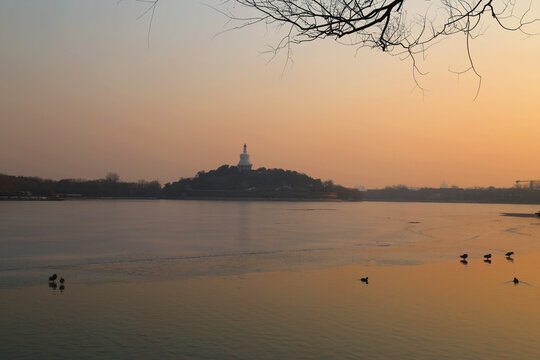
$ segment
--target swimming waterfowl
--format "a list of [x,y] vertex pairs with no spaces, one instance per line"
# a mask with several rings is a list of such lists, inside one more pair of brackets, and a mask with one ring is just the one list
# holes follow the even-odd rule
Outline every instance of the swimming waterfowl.
[[65,280],[64,279],[62,276],[59,281],[59,282],[63,284]]
[[490,259],[492,256],[492,254],[487,254],[485,255],[484,256],[485,259]]
[[513,251],[509,251],[511,252],[507,252],[506,255],[505,253],[506,257],[509,257],[515,254],[514,253]]
[[467,255],[469,254],[465,253],[461,255],[460,254],[460,258],[464,259],[464,260],[469,256]]
[[56,273],[54,274],[53,275],[49,277],[49,281],[55,281],[57,279],[57,275]]
[[519,280],[515,277],[514,276],[513,282],[514,284],[518,284],[519,282]]
[[361,281],[365,283],[368,283],[368,277],[364,277],[366,278],[361,278]]

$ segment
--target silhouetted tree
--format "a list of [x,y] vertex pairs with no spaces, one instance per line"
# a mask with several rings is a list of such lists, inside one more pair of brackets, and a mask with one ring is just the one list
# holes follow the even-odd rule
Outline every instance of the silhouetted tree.
[[95,180],[69,179],[63,179],[58,181],[43,179],[36,177],[9,176],[0,174],[0,195],[5,196],[15,196],[22,192],[29,192],[33,195],[38,196],[46,196],[56,194],[78,194],[83,196],[94,197],[104,196],[113,197],[157,197],[161,195],[161,186],[158,181],[153,181],[149,182],[143,180],[136,183],[132,182],[109,181],[105,179]]
[[105,179],[107,182],[111,182],[115,183],[119,181],[120,179],[119,175],[116,173],[110,172],[106,175]]
[[[232,7],[216,9],[232,20],[235,25],[230,29],[236,29],[260,23],[277,28],[281,33],[282,37],[270,50],[274,55],[281,50],[285,50],[289,59],[292,45],[328,38],[350,45],[375,48],[399,55],[403,54],[412,60],[413,76],[418,87],[417,75],[422,73],[417,67],[416,57],[441,38],[456,34],[464,34],[470,67],[459,73],[471,71],[478,76],[478,90],[481,84],[481,77],[474,65],[470,52],[470,40],[482,33],[484,25],[492,23],[508,31],[519,31],[526,35],[530,35],[539,30],[532,27],[538,20],[538,13],[533,14],[532,1],[498,0],[436,0],[432,1],[414,0],[225,0]],[[237,3],[255,11],[246,16],[240,16],[234,7]]]
[[[417,75],[422,74],[417,65],[417,57],[438,40],[449,35],[464,34],[470,66],[457,74],[471,71],[479,78],[476,98],[481,85],[481,77],[474,65],[470,51],[470,40],[482,33],[485,18],[503,29],[511,31],[519,31],[528,36],[534,34],[533,25],[539,21],[538,14],[533,14],[533,0],[525,1],[505,0],[318,0],[224,0],[215,9],[227,17],[234,25],[224,31],[238,29],[261,23],[277,29],[283,35],[270,51],[274,55],[281,50],[285,50],[287,54],[287,62],[290,58],[292,45],[329,38],[348,45],[374,48],[400,55],[405,55],[411,60],[414,80],[419,88],[424,91],[417,80]],[[137,0],[148,5],[139,18],[150,15],[149,35],[156,6],[160,0]],[[238,6],[255,11],[247,15],[239,15]]]

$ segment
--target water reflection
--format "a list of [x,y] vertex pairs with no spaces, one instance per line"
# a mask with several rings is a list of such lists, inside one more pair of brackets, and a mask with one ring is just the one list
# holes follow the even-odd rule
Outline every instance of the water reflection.
[[50,281],[49,280],[48,285],[51,289],[56,290],[57,286],[56,282],[52,281]]
[[492,262],[493,261],[489,259],[485,259],[484,262],[484,263],[491,264]]
[[467,265],[468,263],[468,261],[466,260],[460,260],[460,263],[464,265]]
[[508,281],[504,282],[503,284],[510,284],[514,286],[518,286],[522,285],[524,286],[533,287],[533,285],[527,282],[520,280],[515,277],[513,278],[515,279]]
[[[87,281],[96,281],[92,273],[98,272],[105,278],[122,280],[159,274],[159,279],[166,279],[160,269],[174,265],[175,269],[165,271],[167,279],[204,274],[245,273],[264,270],[311,269],[342,265],[353,262],[364,264],[417,263],[448,258],[449,254],[459,255],[470,250],[475,259],[493,249],[498,255],[512,249],[522,255],[540,249],[540,226],[531,226],[531,219],[516,217],[498,217],[499,212],[534,212],[535,206],[516,205],[363,203],[332,203],[332,211],[285,211],[289,209],[304,209],[330,210],[326,203],[306,203],[190,201],[96,201],[55,204],[8,202],[0,207],[0,271],[5,271],[0,287],[27,284],[41,284],[43,278],[19,277],[19,270],[42,274],[42,268],[75,267]],[[414,224],[406,224],[410,220],[419,221]],[[519,233],[507,231],[519,228]]]
[[[239,201],[237,204],[237,210],[235,218],[236,222],[236,236],[237,248],[240,254],[250,253],[252,248],[251,234],[250,231],[251,201]],[[249,263],[245,256],[240,256],[236,263],[236,269],[243,273],[248,271],[249,267]]]
[[237,215],[237,228],[239,244],[241,247],[248,245],[251,239],[251,235],[250,230],[251,226],[250,217],[252,212],[251,207],[252,205],[250,201],[240,201],[237,205],[238,210]]
[[512,263],[514,262],[514,259],[512,257],[508,256],[507,258],[506,256],[506,260]]
[[536,214],[530,213],[501,213],[500,216],[515,217],[529,218],[533,218],[538,217]]
[[[539,358],[540,313],[536,311],[540,291],[527,283],[537,281],[539,256],[520,255],[519,264],[510,266],[507,262],[497,261],[490,266],[456,267],[455,259],[439,264],[384,266],[352,265],[324,270],[252,273],[242,276],[207,276],[175,281],[150,281],[143,283],[101,283],[97,286],[78,283],[70,287],[69,296],[42,296],[46,289],[42,286],[0,290],[0,317],[8,326],[0,327],[0,347],[4,358],[74,359],[83,351],[86,358],[102,358],[105,351],[113,358],[171,358],[202,359],[286,359],[290,358],[329,359],[413,359],[418,360],[489,359],[494,360]],[[367,279],[367,274],[377,281],[367,288],[358,276]],[[520,276],[519,284],[513,285],[513,276]],[[51,346],[53,342],[64,346]]]

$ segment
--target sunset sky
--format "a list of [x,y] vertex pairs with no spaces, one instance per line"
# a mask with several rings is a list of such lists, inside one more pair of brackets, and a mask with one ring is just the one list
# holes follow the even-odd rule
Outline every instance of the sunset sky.
[[147,43],[148,17],[137,20],[146,5],[130,0],[0,0],[0,173],[54,178],[100,178],[110,171],[117,172],[122,180],[155,179],[165,183],[225,164],[235,164],[245,142],[255,167],[292,169],[349,186],[383,187],[387,185],[438,186],[444,181],[460,186],[512,186],[516,179],[540,179],[540,36],[525,39],[523,34],[503,32],[493,24],[472,45],[472,54],[483,81],[478,99],[473,101],[478,80],[469,73],[458,78],[447,69],[460,70],[468,67],[463,34],[448,39],[431,49],[421,67],[430,73],[419,79],[429,91],[424,99],[414,85],[410,63],[376,50],[357,50],[328,40],[295,46],[292,65],[284,70],[284,55],[268,63],[269,57],[260,53],[277,38],[262,25],[213,37],[225,27],[225,16],[195,0],[162,0],[156,10],[149,47]]

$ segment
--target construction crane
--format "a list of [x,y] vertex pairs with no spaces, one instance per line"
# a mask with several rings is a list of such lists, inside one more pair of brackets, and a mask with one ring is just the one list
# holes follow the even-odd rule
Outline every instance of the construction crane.
[[516,184],[518,187],[520,183],[529,183],[529,189],[532,190],[536,189],[540,189],[540,180],[536,179],[537,180],[516,180]]

